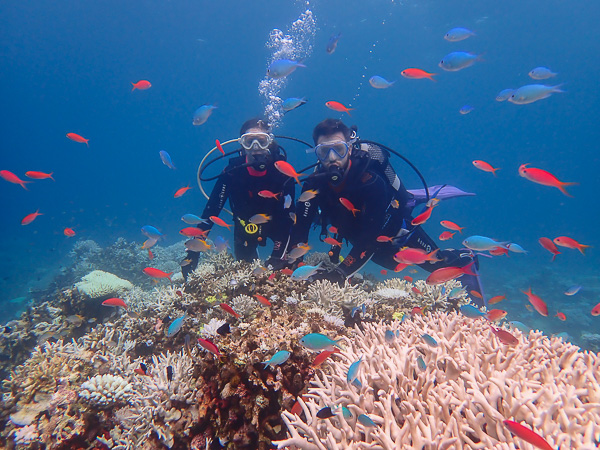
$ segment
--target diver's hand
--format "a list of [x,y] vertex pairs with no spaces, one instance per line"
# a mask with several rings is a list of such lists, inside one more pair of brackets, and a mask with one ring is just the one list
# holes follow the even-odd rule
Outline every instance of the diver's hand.
[[182,262],[189,261],[189,263],[182,266],[182,274],[186,283],[189,274],[194,271],[197,267],[199,259],[199,252],[187,251],[186,256]]

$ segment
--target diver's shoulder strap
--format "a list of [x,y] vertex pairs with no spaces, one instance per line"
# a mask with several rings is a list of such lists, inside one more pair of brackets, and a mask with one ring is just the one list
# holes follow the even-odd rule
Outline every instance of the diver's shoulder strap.
[[390,154],[384,149],[376,145],[368,143],[360,143],[360,151],[365,153],[369,158],[378,173],[382,174],[384,177],[396,191],[400,190],[402,184],[394,169],[389,161]]

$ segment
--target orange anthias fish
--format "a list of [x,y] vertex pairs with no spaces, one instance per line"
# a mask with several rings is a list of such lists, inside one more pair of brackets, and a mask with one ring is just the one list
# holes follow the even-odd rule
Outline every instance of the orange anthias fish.
[[414,316],[419,315],[424,315],[424,311],[425,309],[426,308],[417,306],[412,309],[410,314],[414,317]]
[[556,245],[572,249],[578,249],[584,255],[584,249],[592,246],[581,244],[574,239],[566,236],[559,236],[561,237],[556,237],[553,241]]
[[225,153],[221,144],[219,140],[217,138],[215,141],[217,149],[223,154],[221,155],[225,155]]
[[445,231],[440,234],[439,239],[442,241],[448,240],[454,238],[452,237],[456,234],[455,232],[453,233],[449,231]]
[[312,364],[313,367],[317,367],[322,364],[325,360],[335,353],[341,353],[340,349],[334,348],[334,350],[325,350],[318,354],[315,358]]
[[403,270],[410,265],[408,264],[402,263],[398,263],[394,269],[394,272],[399,272]]
[[128,308],[126,303],[122,299],[118,298],[110,298],[102,302],[102,305],[106,306],[117,307],[121,307],[125,309],[127,309]]
[[216,216],[210,216],[209,219],[214,223],[217,225],[224,227],[226,227],[228,230],[233,225],[229,224],[228,224],[223,220]]
[[387,275],[387,270],[385,269],[383,269],[379,272],[383,275]]
[[170,280],[168,281],[171,281],[171,277],[173,273],[174,272],[167,273],[161,270],[154,268],[148,267],[143,269],[143,272],[151,277],[159,279],[160,278],[166,278]]
[[330,109],[340,112],[346,112],[349,116],[351,115],[349,111],[354,110],[354,108],[347,108],[346,106],[339,102],[335,101],[329,101],[324,104]]
[[301,184],[299,180],[299,178],[300,174],[298,174],[292,165],[285,161],[275,161],[274,165],[276,168],[278,170],[285,175],[295,179],[299,186]]
[[509,332],[500,328],[494,328],[491,324],[490,326],[492,331],[498,338],[503,344],[510,345],[515,345],[519,342],[517,338]]
[[285,269],[281,269],[281,273],[288,276],[291,276],[293,272],[293,270],[289,268],[283,268]]
[[329,232],[333,234],[337,234],[338,233],[338,229],[334,226],[330,226],[328,229]]
[[408,282],[412,283],[413,282],[413,278],[412,277],[407,275],[408,276],[404,276],[403,279]]
[[548,308],[545,302],[538,296],[532,293],[531,286],[528,291],[521,291],[527,295],[529,301],[538,313],[544,316],[548,316]]
[[415,226],[424,224],[431,216],[433,209],[438,203],[437,199],[431,199],[430,204],[425,211],[417,216],[413,219],[412,218],[411,224]]
[[443,220],[439,222],[443,227],[453,231],[457,231],[462,234],[462,230],[466,227],[461,227],[455,223],[447,220]]
[[487,319],[492,322],[496,322],[501,320],[506,317],[507,313],[506,311],[498,309],[493,309],[489,311],[488,311],[486,315]]
[[43,214],[41,213],[39,213],[39,208],[36,212],[29,214],[24,217],[21,222],[21,225],[27,225],[33,222],[37,217],[38,216]]
[[233,308],[229,305],[225,303],[220,303],[220,305],[219,306],[226,312],[232,315],[236,318],[242,317],[241,316],[241,315],[233,310]]
[[25,185],[25,184],[30,183],[32,182],[30,181],[21,180],[18,176],[11,172],[7,170],[0,170],[0,176],[7,181],[14,184],[18,184],[26,190],[28,190]]
[[506,255],[508,258],[509,254],[509,249],[505,247],[496,247],[494,248],[489,250],[490,255],[497,256]]
[[438,269],[434,271],[427,277],[426,282],[428,285],[432,285],[441,284],[451,280],[459,277],[465,274],[476,276],[478,275],[472,271],[471,268],[474,264],[474,261],[469,264],[463,267],[445,267]]
[[341,197],[342,198],[339,198],[340,203],[349,211],[352,212],[353,216],[356,217],[356,213],[361,211],[358,209],[356,209],[351,201],[345,198]]
[[469,290],[469,294],[476,298],[483,299],[483,295],[479,292],[475,290],[471,290],[470,292]]
[[205,237],[208,232],[208,230],[202,230],[196,227],[187,227],[178,232],[182,235],[188,237]]
[[504,295],[499,295],[493,297],[488,300],[488,304],[491,305],[498,303],[501,301],[506,299],[506,296]]
[[566,321],[566,315],[563,313],[559,311],[558,311],[556,315],[554,316],[557,317],[562,321]]
[[422,264],[428,261],[433,262],[440,261],[437,255],[438,249],[428,253],[424,250],[416,248],[406,247],[403,248],[394,255],[394,260],[397,262],[408,265],[413,264]]
[[75,231],[71,228],[65,228],[63,232],[65,236],[70,237],[72,237],[76,235]]
[[480,170],[487,172],[492,172],[494,176],[497,176],[496,173],[497,170],[500,170],[500,168],[494,168],[493,166],[486,162],[481,160],[473,160],[473,165]]
[[433,78],[433,76],[438,74],[433,73],[429,73],[421,69],[415,68],[407,68],[401,72],[401,75],[406,78],[411,79],[422,79],[427,78],[433,81],[437,81]]
[[52,178],[53,172],[49,173],[47,173],[36,171],[26,171],[25,176],[29,177],[29,178],[41,180],[42,179],[51,179],[55,181],[53,177]]
[[541,436],[535,432],[531,429],[520,424],[514,421],[508,420],[504,420],[503,423],[508,429],[512,433],[525,441],[542,450],[554,450],[552,446]]
[[393,237],[392,237],[381,235],[376,238],[376,241],[382,243],[387,242],[391,243],[393,241]]
[[271,302],[265,297],[260,295],[255,294],[254,296],[259,302],[265,306],[271,306]]
[[132,86],[132,92],[137,89],[140,90],[146,90],[150,88],[151,87],[151,83],[149,81],[145,80],[141,80],[136,83],[131,82]]
[[75,133],[68,133],[67,132],[66,137],[78,143],[85,143],[89,148],[89,139],[86,139],[80,135]]
[[183,187],[177,190],[174,195],[174,198],[178,198],[184,195],[187,191],[191,189],[190,185],[185,187]]
[[272,191],[266,190],[262,190],[258,192],[258,194],[259,196],[265,198],[272,198],[276,200],[278,200],[280,193],[273,193]]
[[331,237],[328,237],[324,239],[324,242],[330,245],[335,246],[341,247],[343,243]]
[[565,186],[574,185],[579,184],[574,182],[562,182],[559,180],[552,174],[542,169],[526,167],[529,164],[524,164],[519,167],[519,175],[524,178],[536,183],[557,188],[566,196],[573,197],[566,191]]
[[150,249],[147,249],[149,259],[152,260],[154,259],[154,255]]
[[600,315],[600,303],[599,303],[591,310],[591,314],[592,316],[596,316]]
[[554,261],[557,255],[561,253],[562,252],[559,252],[557,247],[551,239],[545,237],[541,237],[538,241],[542,247],[548,251],[553,254],[551,261]]
[[[415,285],[411,290],[415,293],[419,295],[422,295],[421,289],[420,291]],[[414,311],[414,308],[413,309]]]

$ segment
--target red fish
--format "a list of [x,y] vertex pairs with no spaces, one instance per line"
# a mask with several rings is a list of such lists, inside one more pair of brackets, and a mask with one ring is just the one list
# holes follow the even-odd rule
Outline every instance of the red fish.
[[132,93],[135,89],[142,90],[146,90],[150,88],[151,87],[151,83],[149,81],[145,80],[141,80],[136,83],[131,82],[132,86]]
[[453,238],[453,236],[457,233],[453,233],[449,231],[445,231],[440,234],[439,238],[441,241],[445,241]]
[[489,321],[494,322],[500,321],[501,320],[506,317],[507,313],[506,311],[498,309],[492,309],[487,312],[486,317]]
[[410,264],[398,263],[395,268],[394,271],[395,272],[399,272],[405,269]]
[[404,276],[403,279],[408,282],[412,283],[413,282],[413,278],[412,277],[407,275],[408,276]]
[[351,201],[345,198],[341,197],[342,198],[339,198],[340,203],[349,211],[352,212],[353,216],[356,217],[356,213],[361,211],[358,209],[356,209]]
[[538,296],[532,293],[531,286],[528,291],[521,291],[527,295],[529,301],[538,313],[544,316],[548,316],[548,308],[545,302]]
[[542,437],[531,429],[520,424],[514,421],[508,420],[504,420],[503,423],[509,430],[512,433],[525,441],[542,450],[554,450],[552,446]]
[[334,226],[330,226],[328,229],[329,232],[333,234],[337,234],[338,233],[338,229]]
[[217,225],[224,227],[225,227],[229,230],[232,225],[230,224],[228,224],[223,220],[216,216],[210,216],[209,218],[211,221]]
[[[415,226],[424,224],[431,216],[434,207],[437,206],[438,201],[431,201],[430,199],[430,206],[427,207],[425,211],[417,216],[413,219],[412,218],[411,224]],[[437,199],[433,199],[431,200],[435,200]]]
[[566,321],[566,315],[563,313],[559,311],[555,316],[556,317],[557,317],[562,321]]
[[419,295],[422,295],[422,292],[415,286],[414,288],[413,286],[411,290],[415,293]]
[[381,235],[376,238],[376,241],[382,243],[386,242],[390,242],[390,244],[393,240],[393,237],[392,237]]
[[274,193],[268,190],[262,190],[258,192],[258,194],[259,196],[265,198],[272,198],[278,200],[280,193]]
[[461,227],[456,224],[453,222],[445,220],[440,221],[440,223],[442,226],[448,229],[453,231],[457,231],[462,234],[462,230],[466,227]]
[[341,353],[340,349],[335,348],[334,350],[325,350],[318,354],[315,358],[312,364],[313,367],[317,367],[322,364],[325,360],[335,353]]
[[65,228],[63,232],[65,236],[70,237],[76,236],[74,235],[76,234],[75,232],[72,228]]
[[220,353],[219,350],[213,342],[208,339],[206,339],[198,338],[198,342],[200,346],[219,357],[220,357]]
[[147,376],[147,373],[141,368],[136,368],[135,370],[134,368],[134,373],[139,375],[146,376]]
[[152,260],[154,259],[154,255],[150,249],[147,249],[149,259]]
[[300,185],[299,176],[300,176],[293,167],[292,165],[285,161],[275,161],[274,165],[276,168],[278,170],[285,175],[295,179],[298,184]]
[[495,168],[487,162],[479,160],[474,160],[473,163],[474,166],[479,169],[486,172],[492,172],[494,176],[497,176],[496,173],[497,170],[500,170],[500,168]]
[[599,303],[591,310],[591,314],[592,316],[596,316],[600,315],[600,303]]
[[483,297],[481,293],[475,290],[472,290],[469,292],[471,296],[478,298],[483,300]]
[[569,197],[574,197],[566,191],[565,186],[574,185],[579,183],[571,182],[562,182],[557,179],[554,175],[544,170],[536,168],[525,167],[529,164],[524,164],[519,167],[519,175],[533,182],[547,186],[554,187],[558,189],[565,195]]
[[[422,315],[424,315],[424,308],[416,306],[411,310],[411,316]],[[414,287],[413,289],[415,289]]]
[[31,223],[35,220],[37,216],[42,215],[42,213],[39,213],[39,208],[36,212],[29,214],[24,217],[21,222],[21,225],[27,225]]
[[410,68],[403,70],[401,73],[402,76],[409,79],[422,79],[427,78],[433,81],[437,81],[433,78],[433,76],[438,74],[433,73],[429,73],[421,69],[415,68]]
[[293,272],[293,270],[289,268],[283,268],[285,269],[281,269],[281,273],[288,276],[291,276]]
[[18,176],[11,172],[7,170],[0,170],[0,176],[7,181],[11,183],[18,184],[26,190],[28,190],[25,185],[25,184],[30,183],[32,182],[30,181],[21,180]]
[[331,237],[328,237],[324,239],[324,242],[328,244],[333,246],[337,246],[341,247],[343,243]]
[[187,227],[178,232],[182,235],[188,237],[206,237],[208,230],[200,230],[199,228],[195,227]]
[[25,177],[26,176],[33,179],[51,179],[55,181],[53,177],[52,178],[53,172],[49,173],[47,173],[36,171],[28,171],[25,173]]
[[489,250],[490,255],[497,256],[506,255],[508,258],[509,254],[509,249],[505,247],[496,247],[494,248]]
[[383,275],[387,275],[387,273],[388,273],[386,269],[383,269],[379,272]]
[[233,308],[229,305],[225,303],[220,303],[220,305],[221,309],[237,318],[241,317],[241,315],[233,310]]
[[453,279],[455,279],[465,274],[477,276],[471,269],[474,263],[474,261],[469,264],[463,267],[444,267],[436,270],[429,275],[426,280],[426,283],[430,285],[442,284]]
[[143,272],[153,278],[157,278],[158,279],[162,278],[166,278],[170,280],[171,282],[171,277],[173,273],[174,272],[167,273],[161,270],[154,268],[148,267],[143,269]]
[[561,236],[556,238],[552,241],[557,245],[572,249],[578,249],[584,255],[584,249],[592,246],[581,244],[575,240],[569,237],[565,236]]
[[548,251],[553,254],[552,260],[550,261],[554,261],[557,255],[561,253],[562,252],[559,252],[557,247],[551,239],[545,237],[541,237],[538,241],[542,247]]
[[265,297],[260,295],[254,295],[254,296],[259,302],[265,306],[271,306],[271,302]]
[[121,307],[125,309],[128,309],[127,304],[122,299],[118,298],[110,298],[102,302],[102,305],[106,306],[115,307]]
[[432,262],[436,262],[440,261],[437,256],[438,249],[428,253],[424,250],[416,248],[405,247],[398,252],[394,255],[394,260],[397,262],[409,265],[412,264],[422,264],[428,261]]
[[80,135],[75,133],[68,133],[67,132],[66,137],[78,143],[85,143],[89,148],[89,139],[86,139]]
[[503,300],[507,298],[506,297],[505,295],[499,295],[493,297],[488,300],[488,304],[491,305],[498,303]]
[[515,345],[519,343],[518,339],[513,335],[509,332],[500,328],[494,328],[491,324],[490,326],[492,331],[498,338],[503,344],[510,345]]
[[186,186],[179,189],[178,189],[174,195],[174,198],[178,198],[184,195],[187,191],[191,189],[191,187],[190,186]]
[[276,273],[271,273],[273,274],[269,275],[268,280],[269,281],[273,280],[276,277]]
[[346,112],[349,116],[351,115],[349,111],[354,110],[354,108],[347,108],[346,106],[339,102],[335,101],[329,101],[324,104],[330,109],[340,112]]
[[217,138],[215,142],[216,144],[216,146],[220,152],[224,155],[225,155],[225,153],[221,144],[219,140]]

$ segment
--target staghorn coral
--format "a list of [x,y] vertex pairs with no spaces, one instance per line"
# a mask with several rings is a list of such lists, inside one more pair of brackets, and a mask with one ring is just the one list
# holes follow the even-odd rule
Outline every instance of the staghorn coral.
[[350,308],[362,303],[368,294],[360,285],[351,285],[347,280],[342,287],[336,283],[332,283],[327,280],[319,280],[310,284],[306,293],[306,299],[318,305],[328,311],[339,314],[342,306]]
[[[291,436],[276,443],[279,449],[289,445],[305,449],[375,448],[380,449],[416,448],[429,450],[455,448],[488,449],[511,449],[516,440],[502,423],[505,418],[529,424],[554,447],[588,449],[596,448],[600,439],[600,382],[600,357],[556,338],[549,339],[540,332],[531,332],[528,337],[517,331],[518,343],[513,346],[504,345],[491,333],[489,324],[483,319],[474,321],[454,313],[434,313],[401,323],[395,321],[388,327],[382,323],[364,325],[341,355],[344,360],[331,362],[329,372],[315,376],[306,402],[300,401],[306,419],[284,411],[283,416]],[[329,420],[321,420],[315,415],[322,406],[346,406],[354,416],[347,421],[341,413]],[[349,365],[361,358],[362,362],[358,372],[361,389],[349,385],[346,380]],[[373,428],[357,422],[356,417],[365,413],[376,423]],[[421,336],[426,333],[437,339],[437,347],[428,346]],[[391,344],[385,341],[385,332],[388,328],[398,334]],[[417,362],[419,356],[426,362],[425,370],[419,369]]]

